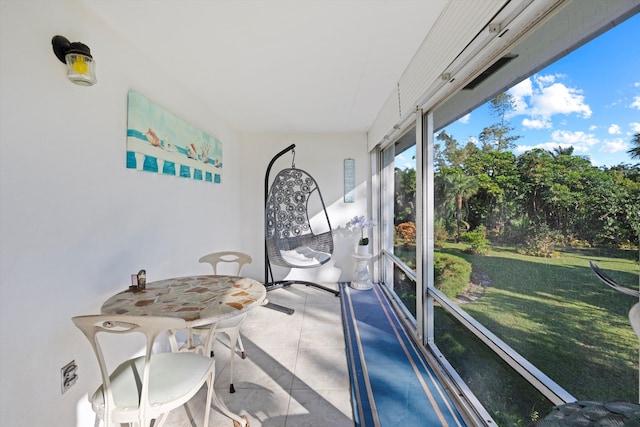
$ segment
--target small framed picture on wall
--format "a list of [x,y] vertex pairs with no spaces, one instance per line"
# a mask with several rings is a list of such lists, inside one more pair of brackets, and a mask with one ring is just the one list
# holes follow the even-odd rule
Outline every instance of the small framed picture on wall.
[[344,160],[344,203],[355,203],[355,159],[348,158]]

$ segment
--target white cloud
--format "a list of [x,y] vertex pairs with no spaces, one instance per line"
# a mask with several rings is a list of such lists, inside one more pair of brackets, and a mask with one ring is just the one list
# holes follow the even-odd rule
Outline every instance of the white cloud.
[[589,131],[594,131],[599,127],[596,125],[593,125],[589,126]]
[[605,140],[602,146],[599,151],[609,153],[614,153],[628,150],[628,144],[621,138],[617,138],[612,140]]
[[[559,144],[555,142],[546,142],[542,143],[532,146],[518,146],[515,151],[517,155],[521,154],[527,151],[534,149],[542,149],[546,151],[552,152],[559,147],[567,148],[573,145],[569,144]],[[575,148],[574,146],[574,151],[576,151]]]
[[640,132],[640,122],[631,122],[630,125],[632,132],[636,133]]
[[557,74],[559,75],[537,75],[536,74],[535,79],[539,86],[550,85],[556,82],[557,77],[561,78],[565,76],[561,74]]
[[546,142],[534,145],[520,145],[516,147],[515,152],[518,155],[535,148],[539,148],[550,152],[559,147],[566,148],[573,147],[576,154],[588,154],[591,148],[592,147],[600,142],[598,138],[591,134],[580,131],[573,132],[564,130],[556,130],[551,133],[551,141]]
[[533,93],[533,88],[531,79],[527,78],[513,87],[508,91],[511,95],[515,103],[514,111],[510,113],[510,116],[515,116],[520,115],[527,114],[527,105],[526,98],[530,97]]
[[583,118],[589,118],[592,114],[592,110],[585,100],[582,90],[569,87],[558,81],[566,76],[558,75],[538,75],[524,80],[509,90],[516,104],[515,109],[509,116],[525,115],[530,116],[522,120],[522,125],[527,128],[542,129],[552,127],[552,116],[559,114],[569,115],[575,114]]
[[589,153],[590,149],[601,141],[593,134],[587,133],[580,131],[575,132],[563,130],[557,130],[551,133],[552,142],[549,143],[554,147],[561,146],[562,148],[572,146],[575,153]]
[[532,119],[526,118],[522,120],[522,125],[527,128],[536,129],[548,129],[552,127],[552,123],[548,120],[536,119]]
[[531,150],[535,148],[542,148],[541,146],[545,144],[541,144],[539,145],[534,146],[522,145],[518,145],[514,150],[517,155],[519,155],[527,151]]
[[608,133],[612,135],[617,135],[622,133],[620,126],[616,124],[612,124],[608,129]]
[[575,113],[585,118],[589,118],[592,113],[590,106],[584,103],[584,97],[581,90],[570,88],[560,83],[554,83],[553,85],[542,88],[533,95],[530,100],[531,106],[530,110],[532,115],[547,118],[555,114],[571,114]]
[[469,113],[459,119],[458,121],[465,124],[469,123],[470,118],[471,114],[472,113]]
[[551,134],[552,139],[558,143],[562,143],[574,146],[577,150],[577,146],[591,146],[596,145],[599,141],[594,134],[589,134],[582,131],[574,131],[576,132],[561,130],[556,130]]
[[404,166],[405,169],[415,169],[416,167],[416,165],[411,163],[405,163]]
[[636,96],[635,95],[634,100],[630,106],[631,108],[635,108],[639,110],[640,110],[640,96]]

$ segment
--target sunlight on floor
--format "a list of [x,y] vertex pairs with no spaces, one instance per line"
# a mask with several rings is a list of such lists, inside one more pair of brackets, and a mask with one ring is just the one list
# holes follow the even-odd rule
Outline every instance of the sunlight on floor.
[[[249,312],[240,332],[248,357],[243,360],[236,354],[234,374],[235,393],[229,393],[229,350],[224,338],[215,344],[216,370],[215,388],[218,395],[232,411],[248,417],[251,427],[353,426],[350,386],[340,308],[340,299],[332,294],[302,285],[294,285],[269,292],[267,296],[272,302],[295,309],[294,315],[288,315],[262,306]],[[170,427],[194,427],[202,425],[206,393],[204,389],[186,405],[172,412],[164,426]],[[232,421],[213,408],[209,427],[232,426]],[[337,288],[337,283],[329,286]]]

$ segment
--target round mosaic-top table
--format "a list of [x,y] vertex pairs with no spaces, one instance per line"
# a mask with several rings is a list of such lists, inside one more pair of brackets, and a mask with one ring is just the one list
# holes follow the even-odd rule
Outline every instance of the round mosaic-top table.
[[266,289],[263,284],[252,279],[235,276],[200,275],[168,279],[147,283],[144,290],[137,291],[125,290],[111,297],[103,303],[101,310],[103,314],[158,316],[179,317],[185,320],[190,327],[212,324],[224,319],[233,317],[250,310],[260,305],[266,296]]
[[[111,297],[103,303],[101,310],[103,314],[120,315],[177,317],[184,319],[187,323],[188,328],[213,324],[225,319],[239,315],[260,305],[266,296],[266,289],[263,284],[252,279],[235,276],[204,275],[173,278],[147,283],[143,290],[125,290]],[[213,391],[212,401],[227,416],[233,420],[235,426],[248,425],[246,418],[231,412]],[[173,337],[172,349],[177,348]]]

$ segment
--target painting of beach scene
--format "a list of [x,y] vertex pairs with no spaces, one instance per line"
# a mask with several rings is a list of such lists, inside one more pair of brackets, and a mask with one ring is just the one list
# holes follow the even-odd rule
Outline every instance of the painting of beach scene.
[[186,178],[199,181],[214,183],[222,183],[222,142],[182,120],[137,92],[128,91],[127,155],[126,164],[127,168]]

